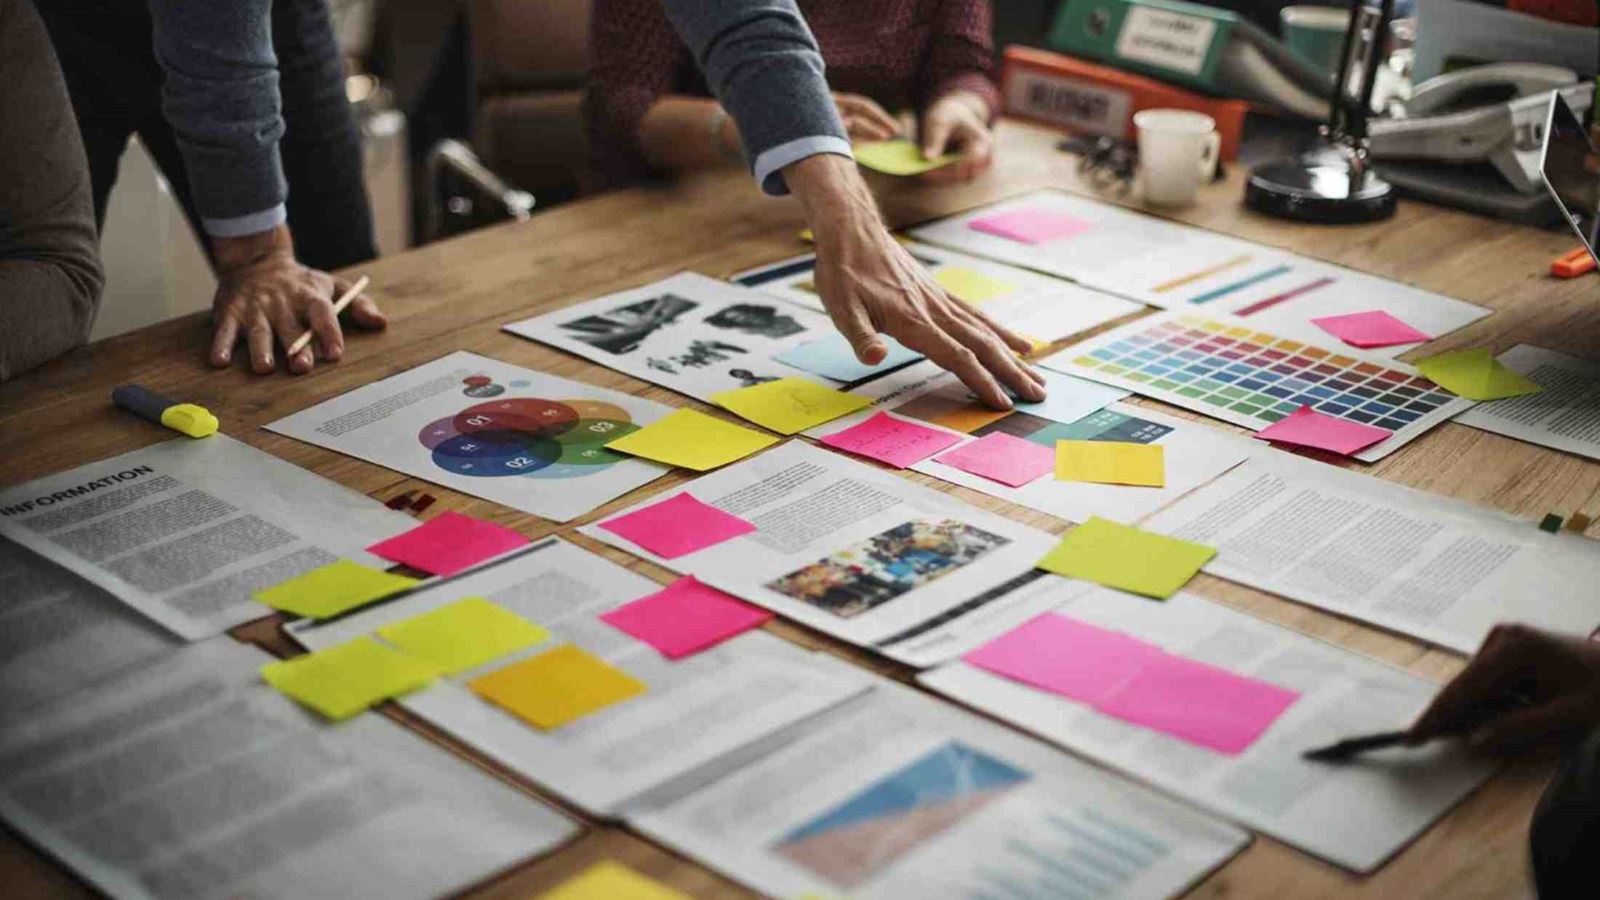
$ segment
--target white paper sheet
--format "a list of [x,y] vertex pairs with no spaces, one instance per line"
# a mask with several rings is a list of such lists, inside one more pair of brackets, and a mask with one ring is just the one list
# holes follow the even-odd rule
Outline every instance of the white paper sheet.
[[854,644],[868,647],[911,665],[926,666],[945,660],[1011,627],[1051,605],[1040,585],[1052,579],[1032,566],[1057,541],[1052,535],[986,512],[895,475],[799,441],[793,441],[690,482],[683,488],[698,500],[751,521],[760,530],[666,561],[594,524],[582,532]]
[[1466,653],[1474,652],[1490,629],[1500,621],[1516,621],[1574,634],[1586,634],[1600,623],[1600,544],[1574,534],[1547,534],[1526,520],[1285,453],[1274,453],[1256,457],[1144,522],[1147,529],[1218,547],[1218,554],[1204,569],[1213,574]]
[[342,557],[385,566],[363,548],[416,526],[415,519],[385,508],[381,503],[219,433],[204,439],[179,438],[0,491],[0,534],[87,579],[186,640],[201,639],[271,612],[251,599],[253,592]]
[[561,843],[577,832],[575,825],[539,801],[378,715],[368,714],[338,725],[326,725],[259,682],[258,667],[272,658],[251,647],[220,638],[182,649],[150,666],[9,721],[0,737],[0,818],[101,890],[119,898],[344,897],[429,898],[458,891]]
[[[1141,310],[1140,305],[1032,271],[918,242],[905,242],[906,249],[932,273],[955,269],[979,275],[1011,290],[977,304],[982,311],[1001,324],[1036,341],[1053,342]],[[815,254],[806,254],[734,275],[732,281],[825,313],[821,298],[813,286]]]
[[558,522],[568,521],[662,475],[666,467],[603,449],[607,441],[650,423],[672,410],[660,403],[564,379],[466,352],[456,352],[392,377],[365,386],[269,424],[267,429]]
[[[1308,341],[1338,342],[1308,320],[1317,317],[1382,309],[1435,338],[1489,315],[1488,309],[1396,282],[1254,243],[1061,192],[1045,190],[973,210],[912,230],[917,239],[1053,274],[1139,302],[1168,309],[1186,307],[1245,316],[1257,327]],[[973,230],[971,220],[1019,209],[1041,210],[1075,219],[1087,226],[1078,233],[1036,245]],[[1368,351],[1391,360],[1416,344]]]
[[1107,716],[1090,707],[957,661],[921,676],[924,685],[1058,744],[1335,863],[1362,872],[1370,872],[1422,832],[1492,773],[1492,764],[1471,758],[1455,744],[1376,752],[1344,765],[1308,762],[1300,754],[1347,737],[1407,727],[1437,692],[1436,685],[1368,658],[1182,592],[1159,604],[1089,585],[1072,592],[1057,613],[1155,643],[1170,651],[1300,692],[1301,696],[1242,755],[1230,756]]
[[[299,623],[290,633],[308,648],[319,649],[375,632],[380,626],[426,612],[467,596],[482,596],[550,630],[549,641],[443,680],[399,700],[407,709],[595,815],[609,815],[625,800],[714,762],[726,754],[840,702],[867,687],[852,671],[818,667],[809,653],[770,635],[752,632],[679,661],[667,661],[656,650],[598,619],[600,613],[659,590],[661,585],[564,541],[550,539],[503,561],[346,617],[322,623]],[[538,731],[469,691],[467,681],[543,651],[570,642],[616,665],[649,686],[648,692],[551,731]]]
[[1544,392],[1478,404],[1455,418],[1462,424],[1594,459],[1600,459],[1600,364],[1528,345],[1518,345],[1496,357],[1504,366],[1544,387]]
[[795,730],[765,754],[688,793],[650,798],[627,812],[635,828],[772,897],[847,896],[862,898],[1162,898],[1178,894],[1227,860],[1249,841],[1244,832],[1150,793],[1013,732],[887,680],[877,679],[873,691]]

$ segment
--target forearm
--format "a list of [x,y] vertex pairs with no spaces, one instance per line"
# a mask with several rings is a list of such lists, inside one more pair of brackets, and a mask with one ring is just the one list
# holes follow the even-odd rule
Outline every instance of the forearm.
[[63,265],[53,261],[7,259],[0,261],[0,336],[0,381],[4,381],[83,344],[87,339],[99,302],[101,287],[98,265]]
[[822,154],[805,158],[784,168],[782,175],[790,190],[799,201],[820,247],[854,228],[885,228],[872,194],[852,160],[832,154]]
[[638,142],[640,150],[652,168],[662,171],[677,172],[711,168],[728,165],[741,159],[740,140],[736,125],[729,116],[720,113],[720,106],[713,100],[675,95],[661,98],[647,112],[639,127]]

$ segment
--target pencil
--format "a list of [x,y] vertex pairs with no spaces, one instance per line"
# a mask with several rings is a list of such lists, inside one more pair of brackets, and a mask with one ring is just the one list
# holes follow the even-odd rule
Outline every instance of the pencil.
[[[342,295],[333,303],[332,312],[336,318],[371,282],[368,276],[363,275]],[[286,357],[292,357],[306,347],[313,337],[312,329],[308,329],[287,348]]]
[[1345,762],[1364,752],[1391,747],[1403,744],[1408,736],[1406,731],[1393,731],[1344,739],[1331,745],[1307,751],[1301,755],[1308,760],[1320,762]]

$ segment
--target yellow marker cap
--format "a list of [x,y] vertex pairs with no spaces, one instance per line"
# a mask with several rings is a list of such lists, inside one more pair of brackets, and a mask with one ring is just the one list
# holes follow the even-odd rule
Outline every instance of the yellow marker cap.
[[188,402],[168,407],[161,412],[160,420],[162,425],[195,438],[202,438],[212,435],[218,430],[219,422],[211,412],[200,406]]

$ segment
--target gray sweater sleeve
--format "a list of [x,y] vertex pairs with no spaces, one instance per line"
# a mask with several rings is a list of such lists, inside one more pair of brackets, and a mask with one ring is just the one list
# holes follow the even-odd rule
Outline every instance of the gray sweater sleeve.
[[103,282],[86,157],[64,83],[46,31],[29,0],[0,0],[0,121],[0,217],[0,382],[84,343],[100,302]]
[[794,0],[663,0],[669,17],[691,51],[713,93],[737,124],[756,179],[768,194],[786,193],[780,170],[795,161],[824,152],[850,156],[850,146],[824,75],[823,61],[817,45]]

